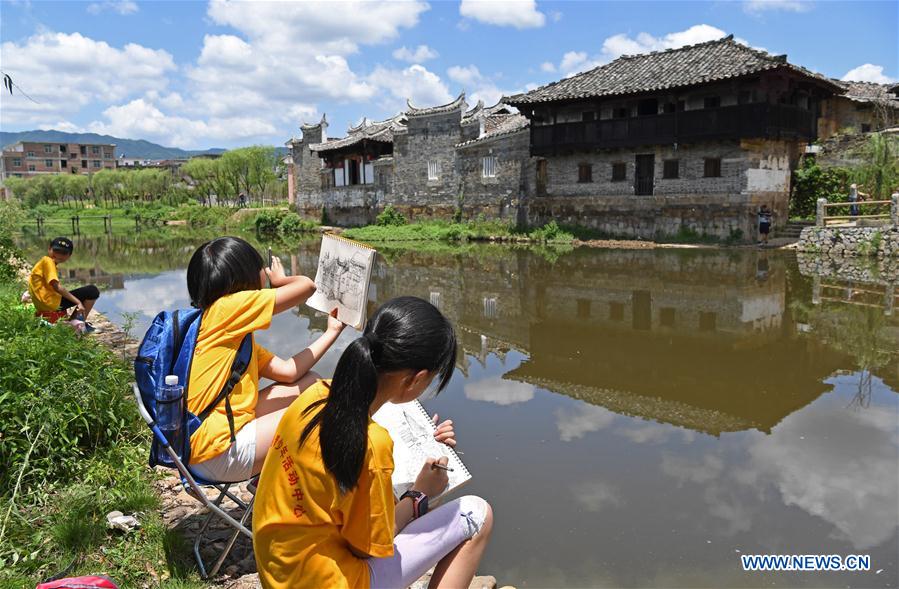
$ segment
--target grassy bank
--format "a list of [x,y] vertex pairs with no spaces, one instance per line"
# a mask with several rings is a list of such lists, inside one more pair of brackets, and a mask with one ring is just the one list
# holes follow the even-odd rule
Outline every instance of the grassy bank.
[[[70,328],[43,326],[33,315],[33,311],[18,304],[23,284],[7,276],[0,283],[0,387],[0,495],[3,507],[0,513],[0,587],[27,587],[67,569],[67,575],[106,573],[125,587],[144,586],[203,587],[195,573],[188,572],[189,550],[181,546],[179,536],[167,530],[156,511],[159,501],[150,482],[154,474],[146,466],[149,438],[130,397],[131,369],[110,351],[88,338],[78,338]],[[127,534],[106,529],[106,514],[114,510],[137,514],[142,528]]]
[[562,230],[554,221],[538,229],[523,230],[508,222],[479,220],[454,222],[437,220],[410,223],[392,207],[388,206],[378,217],[375,225],[349,229],[345,230],[343,234],[350,238],[368,242],[442,242],[497,241],[569,244],[575,239],[572,233]]

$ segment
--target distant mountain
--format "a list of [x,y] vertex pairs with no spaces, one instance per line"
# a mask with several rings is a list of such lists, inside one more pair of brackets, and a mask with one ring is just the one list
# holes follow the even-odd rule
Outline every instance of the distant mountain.
[[127,158],[156,159],[154,160],[185,158],[202,154],[217,154],[224,153],[226,149],[216,148],[204,150],[185,150],[178,148],[166,147],[144,140],[125,139],[111,136],[92,133],[70,133],[53,130],[35,130],[19,132],[0,132],[0,144],[4,147],[22,141],[48,142],[95,143],[115,144],[115,154],[117,158],[123,155]]

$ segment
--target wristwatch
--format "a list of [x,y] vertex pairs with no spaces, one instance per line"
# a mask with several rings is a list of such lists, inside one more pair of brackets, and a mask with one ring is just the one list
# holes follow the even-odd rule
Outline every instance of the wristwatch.
[[424,515],[428,512],[428,496],[422,492],[410,489],[403,494],[400,498],[401,501],[407,497],[412,498],[413,504],[413,519],[416,519]]

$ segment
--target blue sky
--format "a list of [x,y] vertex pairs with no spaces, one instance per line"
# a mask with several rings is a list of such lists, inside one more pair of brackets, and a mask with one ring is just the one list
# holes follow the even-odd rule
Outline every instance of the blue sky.
[[404,108],[407,97],[418,107],[443,103],[465,90],[472,105],[480,98],[491,105],[502,95],[526,90],[629,54],[706,41],[730,33],[743,42],[776,54],[787,53],[789,61],[832,77],[885,82],[899,80],[898,47],[899,3],[778,0],[679,2],[554,2],[529,0],[365,2],[282,2],[97,0],[64,2],[0,0],[0,66],[35,103],[19,93],[1,95],[0,125],[4,131],[47,129],[98,132],[185,148],[230,147],[259,143],[279,145],[299,133],[298,126],[328,116],[330,137],[342,136],[349,124],[391,116]]

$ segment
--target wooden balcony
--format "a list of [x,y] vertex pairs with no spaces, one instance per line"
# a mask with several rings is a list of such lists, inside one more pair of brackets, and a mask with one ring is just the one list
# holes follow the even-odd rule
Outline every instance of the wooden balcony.
[[549,155],[563,152],[610,148],[618,148],[727,139],[758,138],[812,140],[816,136],[816,120],[814,112],[790,105],[759,103],[621,119],[563,123],[541,126],[531,126],[531,155]]

